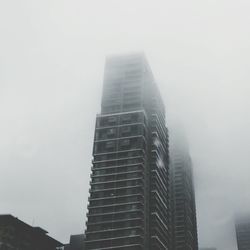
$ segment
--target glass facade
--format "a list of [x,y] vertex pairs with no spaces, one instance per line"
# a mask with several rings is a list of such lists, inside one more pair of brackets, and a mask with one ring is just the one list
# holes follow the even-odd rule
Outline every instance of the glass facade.
[[146,250],[169,249],[170,245],[170,225],[169,178],[168,149],[168,131],[165,125],[165,113],[164,106],[150,69],[145,58],[141,53],[132,55],[118,56],[107,58],[105,69],[101,114],[97,115],[93,151],[93,160],[87,218],[85,246],[87,250],[94,249]]
[[181,136],[170,134],[174,136],[171,139],[170,149],[170,154],[171,190],[172,203],[173,243],[173,249],[180,250],[198,250],[197,225],[196,218],[195,195],[193,181],[193,175],[191,159],[188,152],[188,148],[184,138],[181,138]]

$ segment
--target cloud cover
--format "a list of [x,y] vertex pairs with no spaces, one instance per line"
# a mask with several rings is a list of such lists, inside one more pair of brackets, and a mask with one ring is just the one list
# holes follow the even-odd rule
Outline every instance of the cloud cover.
[[249,14],[250,2],[245,0],[175,1],[110,0],[104,1],[64,0],[24,1],[0,1],[0,169],[0,213],[10,213],[28,222],[45,228],[55,237],[64,242],[68,241],[69,235],[83,231],[84,227],[88,193],[95,117],[100,108],[103,71],[106,55],[131,51],[143,50],[147,56],[166,105],[167,115],[167,122],[173,119],[181,120],[188,136],[194,167],[199,235],[199,245],[216,246],[220,250],[236,250],[233,222],[233,216],[237,210],[250,210],[249,157],[250,140],[249,87],[249,59],[250,51]]

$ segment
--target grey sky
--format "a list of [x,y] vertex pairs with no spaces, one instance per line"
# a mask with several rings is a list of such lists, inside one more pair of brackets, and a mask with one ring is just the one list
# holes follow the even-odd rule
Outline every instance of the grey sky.
[[168,121],[176,118],[182,121],[189,139],[190,149],[194,165],[200,245],[215,246],[220,250],[236,250],[232,217],[235,211],[250,209],[250,130],[250,84],[249,62],[250,54],[250,4],[248,0],[167,1],[119,0],[93,1],[75,0],[45,0],[41,1],[27,0],[0,0],[0,169],[0,213],[11,213],[27,222],[43,227],[59,240],[67,242],[70,234],[83,231],[87,202],[95,117],[100,108],[103,69],[106,55],[140,50],[145,52],[165,101]]

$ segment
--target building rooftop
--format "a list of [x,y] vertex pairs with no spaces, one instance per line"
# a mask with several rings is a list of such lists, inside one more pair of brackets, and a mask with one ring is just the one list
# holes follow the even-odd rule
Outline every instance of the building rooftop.
[[37,236],[40,238],[47,238],[45,239],[51,242],[49,243],[55,246],[62,246],[64,245],[60,242],[54,239],[48,235],[48,232],[40,227],[34,227],[26,223],[14,216],[10,214],[3,214],[1,215],[0,216],[0,227],[2,226],[11,225],[15,227],[18,230],[22,232],[27,231],[31,233],[32,235]]

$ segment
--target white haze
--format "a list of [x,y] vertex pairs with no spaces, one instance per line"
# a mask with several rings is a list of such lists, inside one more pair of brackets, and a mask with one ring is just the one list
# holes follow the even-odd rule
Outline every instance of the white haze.
[[167,120],[176,119],[181,120],[188,136],[194,167],[199,235],[199,245],[204,246],[214,246],[221,250],[236,250],[233,216],[235,212],[250,209],[250,110],[250,29],[250,0],[189,0],[178,1],[108,0],[104,1],[64,0],[0,0],[0,169],[0,213],[10,213],[31,224],[43,227],[49,231],[52,236],[64,242],[69,241],[69,235],[83,232],[85,225],[95,118],[100,109],[103,70],[106,55],[135,51],[144,51],[148,59],[166,104]]

